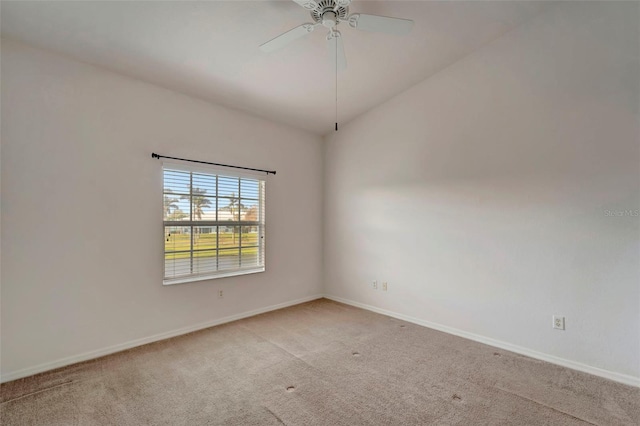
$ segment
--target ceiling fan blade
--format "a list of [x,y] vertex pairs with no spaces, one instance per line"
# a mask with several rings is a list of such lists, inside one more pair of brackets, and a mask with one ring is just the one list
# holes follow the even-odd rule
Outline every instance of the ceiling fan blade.
[[411,31],[414,21],[406,19],[387,17],[374,15],[360,14],[353,14],[348,17],[348,22],[351,27],[361,30],[386,33],[400,35],[406,35]]
[[264,52],[269,53],[283,47],[293,41],[311,32],[315,29],[315,24],[306,23],[292,29],[260,45],[260,49]]
[[316,1],[312,0],[292,0],[301,6],[308,10],[312,10],[318,7],[318,3]]
[[333,31],[328,34],[327,39],[327,44],[330,62],[332,68],[336,66],[336,60],[337,62],[337,69],[340,71],[345,70],[347,66],[346,59],[342,37],[340,31]]
[[339,7],[347,7],[351,4],[352,0],[335,0],[336,5]]

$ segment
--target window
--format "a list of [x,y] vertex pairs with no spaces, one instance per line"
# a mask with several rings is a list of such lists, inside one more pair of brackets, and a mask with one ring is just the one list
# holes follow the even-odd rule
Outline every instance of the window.
[[215,169],[185,166],[181,164],[163,163],[164,191],[164,285],[228,276],[265,271],[265,179],[259,176],[240,174],[233,172],[219,172]]

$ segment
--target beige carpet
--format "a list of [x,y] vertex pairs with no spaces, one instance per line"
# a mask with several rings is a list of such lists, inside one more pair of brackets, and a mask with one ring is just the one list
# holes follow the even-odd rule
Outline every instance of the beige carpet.
[[507,425],[640,424],[640,390],[359,309],[322,299],[194,333],[2,385],[1,421],[2,425],[280,425]]

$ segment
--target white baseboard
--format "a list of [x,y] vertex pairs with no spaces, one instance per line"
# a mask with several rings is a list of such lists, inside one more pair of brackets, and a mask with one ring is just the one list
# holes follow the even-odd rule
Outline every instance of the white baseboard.
[[282,303],[210,321],[135,340],[72,356],[41,364],[31,367],[3,374],[0,379],[1,383],[7,382],[73,364],[97,358],[132,348],[185,334],[215,326],[287,307],[322,298],[324,295],[315,295]]
[[274,305],[190,326],[167,332],[88,352],[4,374],[0,378],[2,383],[22,378],[69,365],[97,358],[125,350],[177,336],[272,311],[303,303],[321,298],[325,298],[381,314],[468,339],[530,357],[594,375],[636,387],[640,387],[640,378],[606,370],[539,352],[523,347],[427,321],[339,297],[325,294],[311,296]]
[[330,295],[324,294],[325,298],[381,314],[454,335],[506,350],[540,360],[608,379],[628,385],[640,387],[640,378],[595,367],[547,354],[539,352],[526,348],[483,336],[435,323],[408,316],[369,305]]

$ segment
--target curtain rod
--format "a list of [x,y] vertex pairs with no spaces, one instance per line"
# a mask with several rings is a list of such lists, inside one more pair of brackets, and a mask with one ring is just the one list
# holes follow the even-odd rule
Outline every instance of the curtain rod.
[[248,170],[260,172],[263,172],[267,174],[276,174],[276,171],[272,171],[252,168],[223,164],[194,160],[165,156],[154,153],[152,153],[151,156],[157,159],[164,158],[177,160],[198,163],[226,167],[238,169]]

